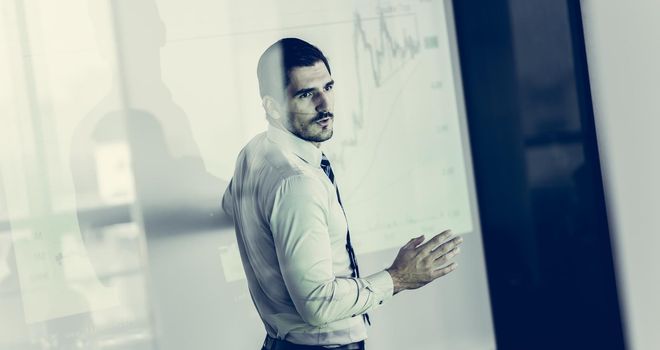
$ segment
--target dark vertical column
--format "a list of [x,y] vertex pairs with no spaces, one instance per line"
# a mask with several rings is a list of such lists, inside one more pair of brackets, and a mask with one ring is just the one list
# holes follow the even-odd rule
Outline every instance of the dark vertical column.
[[547,0],[502,0],[486,1],[463,0],[454,2],[457,34],[473,159],[498,349],[620,349],[624,347],[595,132],[578,2]]
[[526,308],[511,306],[527,303],[525,289],[538,276],[536,246],[530,220],[526,175],[518,102],[512,37],[507,1],[498,0],[489,2],[467,1],[455,1],[454,5],[466,107],[482,226],[494,322],[499,348],[509,349],[520,340],[510,337],[517,332],[529,334],[534,325],[524,322],[511,322],[527,318]]

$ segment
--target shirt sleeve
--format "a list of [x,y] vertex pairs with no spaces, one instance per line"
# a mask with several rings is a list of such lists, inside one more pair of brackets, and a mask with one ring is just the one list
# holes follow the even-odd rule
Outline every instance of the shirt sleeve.
[[314,326],[321,326],[328,323],[362,314],[376,307],[393,296],[393,284],[391,277],[387,271],[382,271],[365,278],[335,277],[333,270],[332,253],[327,221],[329,194],[319,179],[303,175],[299,175],[284,180],[276,192],[270,223],[280,269],[288,291],[297,310],[305,322]]

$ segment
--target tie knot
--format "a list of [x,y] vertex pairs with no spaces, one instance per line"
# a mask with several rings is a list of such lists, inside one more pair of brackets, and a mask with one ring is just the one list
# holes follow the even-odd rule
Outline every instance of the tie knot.
[[326,154],[322,154],[321,163],[321,167],[324,168],[330,167],[330,163],[329,159],[324,155]]
[[330,165],[330,162],[323,152],[320,166],[325,173],[333,184],[334,184],[334,175],[332,169]]

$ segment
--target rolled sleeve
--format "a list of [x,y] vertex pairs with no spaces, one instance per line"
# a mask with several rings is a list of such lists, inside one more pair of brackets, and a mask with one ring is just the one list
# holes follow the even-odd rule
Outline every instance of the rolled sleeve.
[[336,277],[333,271],[332,252],[327,223],[328,203],[329,193],[318,179],[301,175],[286,179],[277,191],[270,221],[271,228],[281,273],[292,301],[303,320],[310,325],[319,326],[369,311],[391,297],[393,292],[393,282],[388,272],[382,271],[365,278]]

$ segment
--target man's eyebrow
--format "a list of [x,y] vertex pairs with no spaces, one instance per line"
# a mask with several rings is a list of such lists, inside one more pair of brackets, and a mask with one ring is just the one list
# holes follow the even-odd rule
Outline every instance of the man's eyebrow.
[[[296,97],[306,93],[315,91],[317,89],[315,88],[306,88],[296,91],[293,95],[293,97]],[[327,87],[335,84],[335,82],[336,81],[332,80],[330,81],[323,86],[326,87]]]

